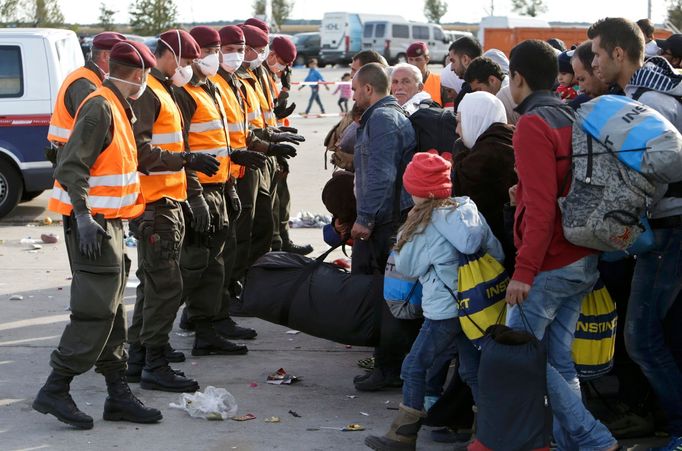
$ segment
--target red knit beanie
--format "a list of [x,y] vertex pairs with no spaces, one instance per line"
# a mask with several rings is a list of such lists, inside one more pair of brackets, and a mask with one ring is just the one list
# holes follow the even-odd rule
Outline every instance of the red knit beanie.
[[444,199],[450,197],[452,188],[451,175],[451,163],[440,156],[435,151],[416,153],[412,160],[408,165],[403,176],[403,184],[407,192],[416,197],[428,199]]

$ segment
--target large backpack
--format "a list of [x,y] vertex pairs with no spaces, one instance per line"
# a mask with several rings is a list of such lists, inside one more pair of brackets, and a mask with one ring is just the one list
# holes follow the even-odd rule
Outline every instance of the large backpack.
[[455,141],[457,140],[456,127],[456,117],[452,110],[440,108],[437,104],[425,101],[420,104],[420,108],[410,115],[409,118],[415,131],[417,145],[416,152],[425,152],[435,148],[441,154],[445,152],[453,153]]
[[583,130],[579,124],[575,124],[573,128],[572,160],[571,185],[567,196],[557,199],[562,215],[562,224],[565,237],[570,242],[576,245],[603,251],[625,250],[632,245],[644,229],[639,220],[652,202],[655,186],[640,173],[622,163],[613,152]]

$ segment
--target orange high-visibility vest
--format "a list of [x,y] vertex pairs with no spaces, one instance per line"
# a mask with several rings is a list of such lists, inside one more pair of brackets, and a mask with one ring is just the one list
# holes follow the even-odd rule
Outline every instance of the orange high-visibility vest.
[[[151,145],[172,152],[182,152],[184,148],[182,117],[176,104],[167,90],[159,80],[151,75],[147,77],[148,88],[156,95],[160,102],[159,114],[153,125]],[[165,197],[181,202],[187,200],[187,184],[184,168],[177,171],[150,172],[149,175],[140,174],[140,179],[143,195],[146,202],[153,202]]]
[[424,85],[423,90],[431,95],[432,100],[442,105],[441,94],[441,82],[440,75],[435,73],[429,73],[428,77]]
[[[244,102],[240,95],[235,92],[230,85],[227,80],[220,75],[217,75],[211,80],[219,86],[227,119],[227,125],[230,142],[230,146],[232,150],[246,150],[247,146],[247,138],[248,126]],[[230,176],[237,178],[242,178],[245,173],[245,168],[231,161],[230,166]]]
[[276,116],[273,111],[274,105],[269,101],[269,97],[265,91],[268,87],[261,84],[259,79],[251,69],[247,69],[247,71],[256,81],[254,90],[258,98],[258,99],[262,113],[263,119],[266,125],[271,126],[277,126]]
[[[125,219],[134,218],[142,214],[145,208],[145,202],[140,190],[140,184],[137,169],[138,164],[135,140],[133,130],[124,108],[117,96],[110,88],[102,86],[86,98],[83,104],[93,97],[102,96],[111,107],[113,132],[111,144],[101,152],[90,170],[87,204],[92,214],[101,214],[108,219],[120,218]],[[48,209],[66,216],[71,215],[72,207],[68,193],[56,182],[48,205]],[[77,121],[80,106],[76,116]]]
[[193,98],[197,107],[190,123],[188,141],[190,151],[210,154],[216,157],[220,163],[220,168],[214,176],[210,177],[197,171],[198,178],[201,184],[208,184],[225,183],[228,178],[230,162],[228,157],[229,153],[229,139],[227,130],[226,115],[221,98],[221,94],[217,91],[215,97],[211,96],[203,87],[188,83],[183,87]]
[[88,80],[98,88],[102,86],[102,81],[96,73],[89,69],[83,66],[70,73],[65,79],[58,92],[53,112],[51,116],[48,134],[48,140],[61,143],[66,143],[74,126],[75,121],[66,107],[65,102],[65,96],[68,89],[76,80],[83,78]]
[[248,124],[255,128],[264,128],[265,124],[261,110],[259,97],[248,79],[242,79],[242,85],[244,89],[244,97]]
[[[277,85],[276,79],[272,73],[266,70],[267,77],[271,88],[271,92],[273,93],[273,97],[275,100],[279,97],[280,91]],[[288,118],[278,119],[276,118],[278,126],[289,126],[290,122]]]

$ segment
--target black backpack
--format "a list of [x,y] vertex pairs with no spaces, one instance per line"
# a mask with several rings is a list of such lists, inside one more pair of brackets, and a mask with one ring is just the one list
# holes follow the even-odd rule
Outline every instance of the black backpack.
[[456,133],[456,117],[453,111],[449,109],[443,109],[435,103],[427,100],[420,103],[420,108],[412,114],[409,118],[415,131],[417,145],[416,152],[425,152],[432,149],[436,149],[439,153],[448,152],[453,153],[455,142],[459,136]]

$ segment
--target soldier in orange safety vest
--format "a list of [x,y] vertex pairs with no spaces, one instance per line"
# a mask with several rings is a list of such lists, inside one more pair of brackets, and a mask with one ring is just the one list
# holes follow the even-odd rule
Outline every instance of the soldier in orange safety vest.
[[126,283],[124,259],[124,244],[123,221],[137,217],[144,211],[145,206],[140,187],[137,152],[131,123],[134,117],[127,99],[137,99],[144,92],[149,71],[156,60],[144,44],[126,41],[117,44],[111,49],[109,77],[102,86],[85,99],[75,117],[75,124],[66,145],[60,151],[60,159],[55,171],[56,184],[49,208],[64,215],[65,239],[73,270],[70,305],[70,321],[63,333],[58,347],[51,356],[52,371],[33,403],[33,408],[41,413],[53,415],[63,422],[80,429],[93,428],[93,418],[79,410],[69,393],[72,379],[94,367],[104,376],[108,392],[103,415],[104,420],[148,423],[159,422],[163,418],[159,410],[146,407],[132,394],[125,379],[126,357],[124,346],[126,335],[123,295]]
[[105,76],[109,70],[109,58],[112,47],[119,42],[127,40],[122,34],[113,32],[103,32],[94,37],[92,43],[92,55],[85,65],[70,73],[65,79],[59,89],[51,117],[48,132],[48,140],[52,143],[47,155],[49,160],[56,164],[56,153],[67,141],[72,131],[76,112],[85,98],[101,86]]
[[423,82],[424,86],[423,90],[430,95],[432,100],[442,106],[442,100],[444,97],[444,90],[441,85],[440,75],[429,71],[428,66],[430,60],[430,56],[428,46],[423,42],[419,41],[410,45],[407,50],[407,63],[417,67],[422,73]]

